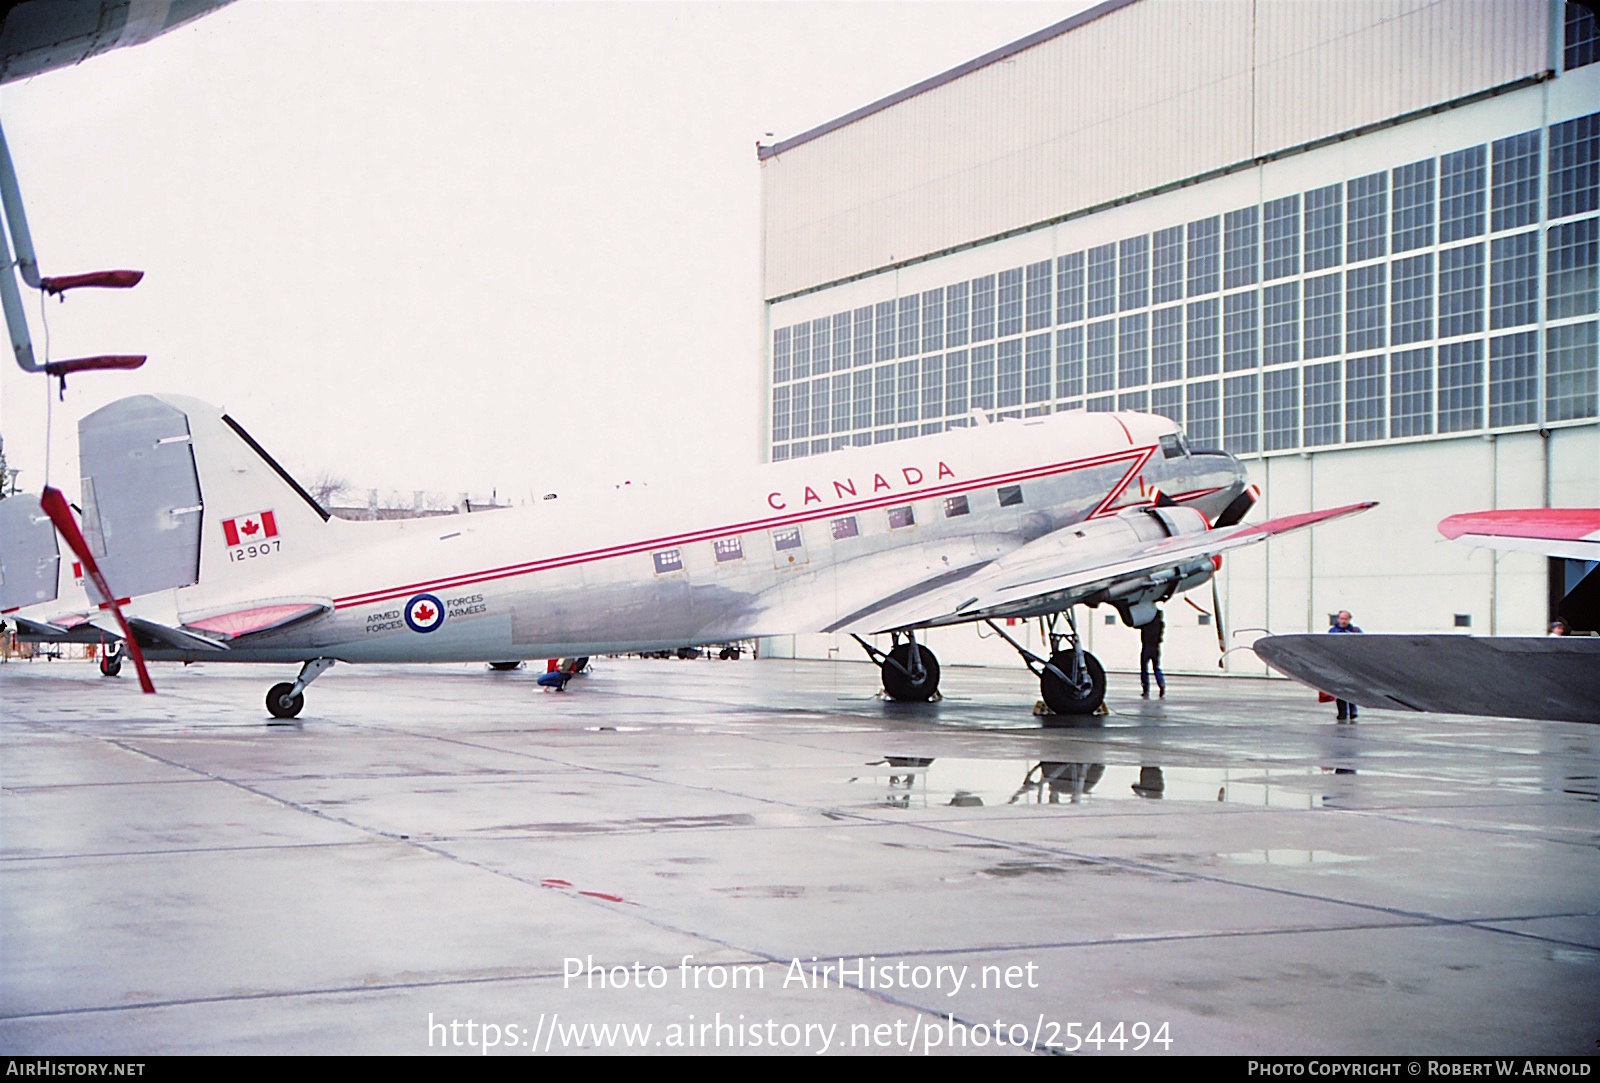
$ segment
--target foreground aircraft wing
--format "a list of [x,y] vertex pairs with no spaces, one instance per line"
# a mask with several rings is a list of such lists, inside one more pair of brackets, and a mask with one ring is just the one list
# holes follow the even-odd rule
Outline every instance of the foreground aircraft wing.
[[1450,516],[1438,523],[1438,530],[1447,538],[1476,546],[1593,561],[1600,560],[1600,508],[1539,508],[1472,512]]
[[[956,582],[937,582],[923,593],[855,614],[833,630],[877,633],[897,629],[946,625],[988,618],[1024,616],[1057,611],[1082,602],[1114,601],[1149,589],[1211,573],[1215,557],[1228,550],[1266,540],[1272,536],[1359,513],[1376,505],[1373,501],[1304,513],[1264,521],[1141,541],[1133,534],[1097,539],[1111,544],[1094,544],[1091,524],[1076,524],[1052,532],[1029,543]],[[1144,509],[1136,509],[1117,518],[1152,514]]]
[[1366,707],[1560,721],[1600,723],[1600,637],[1474,637],[1448,634],[1414,635],[1389,634],[1329,635],[1325,633],[1266,636],[1253,643],[1254,652],[1269,666],[1323,692]]

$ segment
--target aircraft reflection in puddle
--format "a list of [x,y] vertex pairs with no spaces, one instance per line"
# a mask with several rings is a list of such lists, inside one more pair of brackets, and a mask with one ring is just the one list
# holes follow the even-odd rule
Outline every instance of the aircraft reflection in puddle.
[[846,780],[875,791],[869,803],[892,808],[968,807],[1029,804],[1079,804],[1091,797],[1101,801],[1148,800],[1226,802],[1251,806],[1302,809],[1333,807],[1337,795],[1312,792],[1331,774],[1354,775],[1350,768],[1207,768],[1116,765],[1062,761],[990,760],[954,757],[919,757],[895,755],[867,765],[875,771]]

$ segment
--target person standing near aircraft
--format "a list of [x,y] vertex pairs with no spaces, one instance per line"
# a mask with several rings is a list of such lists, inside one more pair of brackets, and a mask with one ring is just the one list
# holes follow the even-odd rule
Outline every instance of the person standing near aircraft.
[[[1337,615],[1335,623],[1328,628],[1328,633],[1333,634],[1349,633],[1360,634],[1363,630],[1352,623],[1352,614],[1346,610],[1340,610]],[[1357,703],[1340,699],[1336,700],[1337,708],[1336,721],[1357,722]]]
[[1150,672],[1153,668],[1155,678],[1159,691],[1159,698],[1165,698],[1165,680],[1160,665],[1160,650],[1164,632],[1164,617],[1161,611],[1157,610],[1155,617],[1140,628],[1141,644],[1140,674],[1142,691],[1141,698],[1149,698]]

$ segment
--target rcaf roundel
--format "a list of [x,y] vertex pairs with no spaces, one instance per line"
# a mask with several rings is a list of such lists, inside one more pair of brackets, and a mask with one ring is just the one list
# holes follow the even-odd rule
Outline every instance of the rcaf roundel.
[[414,632],[427,633],[436,630],[444,623],[445,617],[444,607],[436,596],[424,593],[412,597],[406,604],[404,611],[405,622]]
[[273,510],[271,509],[223,520],[221,525],[228,545],[233,546],[255,542],[274,537],[278,534]]

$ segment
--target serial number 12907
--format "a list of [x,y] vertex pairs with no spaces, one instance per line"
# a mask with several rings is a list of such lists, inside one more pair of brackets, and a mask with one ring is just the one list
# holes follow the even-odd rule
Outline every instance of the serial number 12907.
[[280,540],[275,538],[253,544],[235,548],[229,550],[229,556],[230,562],[242,561],[279,552]]

